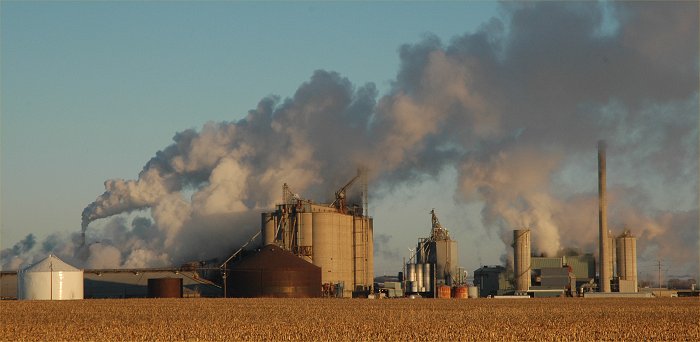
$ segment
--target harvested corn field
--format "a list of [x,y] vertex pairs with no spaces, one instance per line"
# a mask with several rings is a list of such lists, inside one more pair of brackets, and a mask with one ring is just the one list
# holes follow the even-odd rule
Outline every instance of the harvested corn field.
[[696,298],[640,299],[593,299],[570,298],[520,300],[498,299],[449,300],[423,299],[370,300],[362,299],[146,299],[55,301],[1,301],[0,340],[257,340],[403,340],[700,340],[700,301]]

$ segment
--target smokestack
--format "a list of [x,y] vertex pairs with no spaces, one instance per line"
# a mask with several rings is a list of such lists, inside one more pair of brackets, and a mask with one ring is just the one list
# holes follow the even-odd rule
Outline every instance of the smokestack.
[[530,251],[531,247],[530,236],[530,229],[513,230],[514,240],[514,267],[516,291],[521,292],[528,292],[530,285],[530,259],[531,255]]
[[598,141],[598,176],[599,206],[599,292],[610,292],[610,280],[611,276],[609,268],[610,258],[608,245],[610,241],[608,236],[609,234],[607,226],[607,214],[606,209],[607,205],[606,194],[606,144],[604,140]]

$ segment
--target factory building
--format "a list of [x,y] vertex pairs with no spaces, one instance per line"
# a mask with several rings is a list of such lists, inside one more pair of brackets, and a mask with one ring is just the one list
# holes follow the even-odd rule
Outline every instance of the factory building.
[[478,288],[479,297],[498,296],[514,292],[509,279],[509,275],[505,267],[501,266],[484,266],[478,269],[473,272],[474,279],[473,282],[475,287]]
[[411,256],[410,261],[406,266],[406,292],[411,293],[434,293],[437,287],[443,285],[454,285],[459,282],[461,278],[460,269],[458,265],[458,249],[457,242],[449,237],[449,231],[441,225],[434,210],[431,211],[431,231],[429,237],[419,239],[416,249],[415,254]]
[[359,170],[357,175],[335,193],[335,201],[330,204],[317,204],[293,194],[287,185],[284,185],[282,203],[277,205],[275,211],[262,213],[261,232],[263,246],[275,245],[321,268],[321,278],[319,288],[324,284],[332,287],[344,297],[350,297],[355,293],[368,293],[372,291],[374,274],[373,269],[373,220],[367,215],[366,192],[366,182],[362,191],[364,204],[347,204],[346,193],[349,187],[364,175]]

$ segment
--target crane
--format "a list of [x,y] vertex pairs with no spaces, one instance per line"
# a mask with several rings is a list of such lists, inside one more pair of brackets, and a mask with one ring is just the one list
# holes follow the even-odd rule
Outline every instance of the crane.
[[351,179],[351,180],[338,190],[335,193],[335,201],[328,206],[337,208],[340,213],[345,214],[347,213],[346,198],[346,192],[348,188],[360,178],[363,174],[361,169],[358,169],[357,175]]

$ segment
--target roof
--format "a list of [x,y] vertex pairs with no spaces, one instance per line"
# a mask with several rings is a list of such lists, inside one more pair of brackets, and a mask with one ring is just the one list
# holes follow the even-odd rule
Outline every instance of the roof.
[[45,258],[34,264],[23,269],[21,272],[82,272],[81,270],[68,264],[54,255],[50,254]]
[[254,254],[242,260],[231,267],[232,270],[241,269],[309,269],[320,268],[275,245],[271,244],[263,247]]

